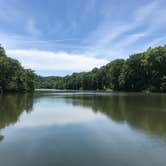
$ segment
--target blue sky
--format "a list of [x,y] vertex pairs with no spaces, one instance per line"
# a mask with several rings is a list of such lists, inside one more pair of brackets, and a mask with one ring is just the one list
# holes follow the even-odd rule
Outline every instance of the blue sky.
[[70,74],[73,72],[88,71],[95,67],[99,67],[117,58],[126,58],[131,54],[146,50],[150,46],[154,47],[155,46],[166,44],[166,0],[124,0],[46,0],[0,0],[0,43],[5,47],[8,55],[19,60],[25,68],[30,68],[36,71],[37,74],[46,75],[63,75]]

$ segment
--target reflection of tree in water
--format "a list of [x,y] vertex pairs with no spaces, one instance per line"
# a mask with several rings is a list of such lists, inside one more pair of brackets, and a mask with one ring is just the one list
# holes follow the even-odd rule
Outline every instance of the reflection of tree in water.
[[108,116],[113,120],[120,123],[126,122],[132,127],[157,135],[161,135],[166,136],[166,95],[134,95],[136,94],[125,95],[121,94],[123,95],[101,96],[75,96],[73,100],[73,105],[80,105],[86,107],[91,107],[95,112],[99,111],[104,113]]
[[[65,101],[74,105],[79,105],[84,107],[88,107],[92,108],[94,112],[101,112],[105,114],[110,118],[118,123],[122,123],[127,122],[130,126],[153,134],[158,135],[166,136],[166,95],[153,95],[123,94],[118,95],[114,93],[112,96],[108,95],[107,96],[95,95],[63,95],[66,99]],[[32,94],[2,95],[0,97],[0,130],[8,126],[16,123],[23,112],[31,112],[33,105],[33,103],[37,102],[40,98],[51,98],[55,99],[55,94],[41,93],[35,93],[34,97]],[[0,141],[4,139],[0,132]],[[58,97],[62,97],[61,95]]]
[[4,138],[4,136],[0,135],[0,143]]
[[[2,129],[10,125],[15,124],[18,120],[20,115],[25,111],[28,113],[29,112],[32,110],[33,102],[33,95],[31,94],[8,94],[6,95],[0,95],[0,129]],[[3,138],[3,135],[2,137],[0,133],[0,142]]]

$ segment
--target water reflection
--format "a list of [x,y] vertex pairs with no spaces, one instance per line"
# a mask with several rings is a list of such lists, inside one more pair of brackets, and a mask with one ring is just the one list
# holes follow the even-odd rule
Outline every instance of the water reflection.
[[15,124],[19,119],[19,117],[24,111],[27,112],[27,113],[32,111],[33,105],[33,94],[8,94],[6,95],[0,95],[0,140],[1,142],[4,138],[3,134],[2,136],[1,133],[1,129],[3,129],[8,126],[11,125]]
[[166,162],[165,156],[166,150],[166,110],[165,95],[120,94],[92,93],[52,93],[38,92],[33,95],[32,94],[16,95],[10,95],[0,96],[0,165],[27,166],[34,166],[38,165],[43,166],[47,165],[52,166],[56,165],[69,166],[110,166],[111,164],[117,166],[125,165],[130,166],[157,166],[155,165],[164,166]]
[[[63,93],[57,94],[52,94],[43,92],[39,92],[34,95],[33,94],[11,95],[11,94],[0,96],[0,130],[10,125],[14,124],[18,121],[20,116],[23,112],[27,113],[33,111],[33,105],[37,103],[40,105],[40,110],[34,109],[35,118],[30,119],[30,120],[26,118],[22,120],[22,126],[24,127],[29,125],[29,127],[56,124],[62,124],[64,125],[69,123],[80,122],[92,121],[93,119],[102,117],[102,113],[108,117],[112,120],[117,123],[127,123],[130,127],[141,130],[145,132],[148,132],[157,136],[166,136],[166,95],[151,94],[153,95],[133,94],[95,94],[97,93],[83,94],[72,93],[68,94]],[[0,141],[3,140],[3,135],[2,137],[0,133]],[[42,105],[45,101],[46,105]],[[95,113],[95,114],[91,111],[92,109]],[[65,102],[67,104],[64,106]],[[53,103],[55,104],[53,107]]]
[[154,94],[149,95],[141,94],[114,94],[109,96],[107,95],[102,95],[76,96],[72,96],[73,100],[72,101],[73,105],[77,106],[78,105],[85,107],[89,107],[93,109],[94,112],[101,112],[105,114],[109,117],[114,121],[119,123],[123,123],[125,122],[131,126],[131,127],[135,128],[160,136],[166,136],[166,95]]
[[0,143],[4,138],[4,136],[0,135]]

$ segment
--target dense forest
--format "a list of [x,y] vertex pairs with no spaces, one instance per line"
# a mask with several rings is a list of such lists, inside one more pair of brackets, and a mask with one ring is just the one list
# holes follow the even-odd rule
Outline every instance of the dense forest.
[[154,48],[150,48],[145,52],[132,55],[127,59],[119,59],[115,60],[100,68],[95,68],[89,72],[73,73],[72,75],[68,75],[64,77],[47,77],[35,76],[35,84],[36,88],[49,88],[62,89],[85,90],[104,90],[123,91],[127,91],[138,92],[142,91],[157,92],[166,92],[166,45]]
[[32,70],[28,69],[24,69],[18,61],[14,59],[7,57],[4,49],[0,46],[0,92],[12,91],[19,92],[32,91],[36,88],[64,89],[81,90],[101,90],[120,91],[143,92],[141,91],[156,92],[166,92],[166,45],[154,48],[150,48],[145,52],[132,55],[126,60],[122,59],[117,59],[100,68],[95,68],[89,72],[73,73],[72,75],[68,75],[64,77],[55,77],[57,76],[44,77],[36,75]]
[[6,92],[10,91],[15,92],[26,92],[33,91],[34,89],[34,74],[32,70],[28,69],[24,69],[18,61],[14,59],[7,57],[7,56],[3,47],[2,48],[0,44],[0,92]]

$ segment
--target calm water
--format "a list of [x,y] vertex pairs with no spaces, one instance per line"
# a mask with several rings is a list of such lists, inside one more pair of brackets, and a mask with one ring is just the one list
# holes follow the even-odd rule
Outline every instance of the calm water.
[[79,93],[70,92],[66,93],[42,91],[43,92],[36,92],[32,95],[9,95],[0,96],[0,166],[61,166],[166,166],[166,95],[160,94],[148,94],[106,93],[79,92]]

